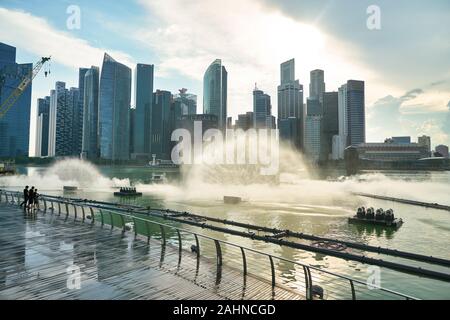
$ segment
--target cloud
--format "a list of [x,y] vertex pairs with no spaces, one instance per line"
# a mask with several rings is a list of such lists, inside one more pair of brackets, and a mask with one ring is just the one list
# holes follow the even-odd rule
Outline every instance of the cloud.
[[47,56],[51,55],[53,61],[60,64],[68,67],[77,69],[81,66],[99,65],[102,60],[104,52],[107,51],[119,61],[131,67],[134,65],[133,59],[127,54],[122,52],[108,50],[104,48],[98,48],[91,45],[85,40],[74,37],[68,32],[55,29],[44,19],[23,11],[0,8],[0,20],[4,26],[8,26],[8,28],[0,28],[0,39],[5,42],[33,54],[43,56]]
[[[255,83],[272,96],[273,111],[276,115],[276,89],[279,82],[279,64],[291,58],[296,58],[296,75],[304,86],[306,99],[309,80],[309,71],[318,68],[326,69],[326,80],[329,91],[335,90],[350,78],[370,80],[375,72],[355,59],[357,49],[348,44],[344,45],[338,40],[322,32],[317,28],[294,19],[256,0],[202,1],[158,0],[139,0],[150,16],[149,22],[134,32],[135,38],[155,53],[160,61],[157,67],[158,75],[162,74],[166,77],[188,77],[200,82],[207,67],[215,58],[221,58],[228,71],[229,79],[229,113],[234,116],[252,109],[252,91]],[[200,108],[202,95],[198,92]],[[368,97],[374,92],[370,91]]]

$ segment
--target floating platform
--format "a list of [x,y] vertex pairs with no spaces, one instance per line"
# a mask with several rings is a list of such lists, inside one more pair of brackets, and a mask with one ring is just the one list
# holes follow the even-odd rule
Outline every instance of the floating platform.
[[358,223],[376,225],[386,227],[391,227],[397,229],[401,227],[403,223],[403,221],[400,217],[400,219],[396,218],[395,219],[391,221],[383,220],[360,218],[355,215],[354,217],[348,218],[348,222],[351,223]]
[[127,197],[137,197],[142,196],[142,194],[141,192],[137,192],[135,188],[120,188],[120,191],[116,192],[114,192],[114,196]]
[[225,204],[238,204],[242,202],[242,198],[233,196],[224,196],[223,200]]

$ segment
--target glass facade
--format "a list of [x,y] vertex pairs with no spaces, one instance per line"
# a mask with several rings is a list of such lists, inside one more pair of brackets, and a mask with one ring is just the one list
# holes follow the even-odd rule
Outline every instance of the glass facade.
[[227,113],[227,72],[220,59],[217,59],[210,65],[204,75],[203,82],[203,110],[204,114],[212,114],[217,116],[218,120],[218,128],[223,131],[226,129]]
[[153,93],[154,71],[154,65],[137,64],[136,71],[136,75],[135,94],[136,98],[135,119],[133,126],[133,152],[137,154],[149,154],[151,146],[151,125],[152,121],[151,116]]
[[[266,94],[262,91],[255,88],[253,92],[253,110],[254,118],[253,120],[254,124],[254,128],[258,129],[259,128],[267,128],[267,117],[271,116],[271,101],[270,96]],[[271,128],[271,126],[268,127]]]
[[323,70],[317,69],[310,72],[310,77],[309,98],[312,99],[317,100],[321,102],[322,102],[322,96],[325,91],[324,72]]
[[156,155],[157,159],[169,160],[171,155],[171,116],[172,94],[168,91],[159,90],[154,93],[152,109],[152,124],[151,147],[151,153]]
[[49,96],[42,99],[38,99],[37,106],[37,113],[38,117],[36,131],[36,150],[35,155],[38,157],[44,157],[48,156],[49,127],[50,98]]
[[362,143],[365,143],[365,98],[364,81],[350,80],[347,83],[347,130],[348,128],[347,145],[357,146]]
[[[30,122],[31,100],[32,84],[30,84],[20,97],[8,111],[0,121],[0,157],[4,157],[29,156],[29,134]],[[16,48],[0,42],[0,104],[4,102],[27,74],[31,72],[32,68],[32,64],[16,64]]]
[[100,157],[105,160],[120,161],[129,159],[129,145],[130,141],[129,137],[131,88],[131,69],[117,62],[105,52],[100,79],[99,108],[99,129]]
[[338,114],[338,92],[324,92],[323,95],[323,116],[322,121],[321,144],[321,154],[320,159],[324,161],[331,158],[333,141],[333,137],[339,133],[338,127],[339,123]]
[[99,101],[99,68],[94,66],[85,73],[83,99],[83,127],[82,150],[82,157],[86,159],[97,159],[99,154],[98,135],[98,123]]

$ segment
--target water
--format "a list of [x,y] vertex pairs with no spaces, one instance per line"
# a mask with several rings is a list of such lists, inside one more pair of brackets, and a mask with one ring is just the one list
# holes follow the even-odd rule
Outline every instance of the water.
[[[402,171],[376,172],[366,172],[351,179],[332,181],[326,177],[338,178],[342,173],[337,171],[318,174],[293,165],[280,175],[280,184],[265,181],[243,184],[235,183],[236,177],[248,174],[243,171],[230,172],[223,168],[203,168],[199,172],[191,169],[187,174],[167,173],[170,183],[163,185],[149,185],[148,180],[151,175],[150,168],[138,168],[102,166],[98,167],[76,160],[66,160],[49,167],[19,167],[19,176],[0,178],[0,186],[21,190],[25,184],[36,186],[41,193],[60,195],[63,185],[75,185],[81,188],[79,197],[110,201],[118,201],[111,195],[115,187],[133,184],[145,195],[135,201],[139,204],[185,211],[226,219],[284,229],[288,229],[315,235],[346,240],[450,259],[450,212],[407,205],[386,201],[362,198],[350,195],[351,191],[379,194],[450,205],[450,172],[408,172]],[[327,256],[249,240],[205,230],[196,230],[205,234],[277,255],[281,257],[324,268],[330,271],[360,279],[365,282],[369,274],[366,265]],[[420,298],[450,299],[450,284],[397,272],[381,268],[381,286]],[[387,232],[379,229],[357,227],[347,223],[347,218],[354,214],[355,208],[361,205],[394,209],[396,216],[404,219],[405,223],[399,230]],[[239,205],[223,205],[223,195],[242,196],[245,201]],[[277,273],[286,278],[293,277],[292,265],[276,264]],[[372,257],[421,266],[425,265],[400,259],[389,258],[378,254],[367,254]],[[443,268],[427,266],[431,269],[449,272]]]

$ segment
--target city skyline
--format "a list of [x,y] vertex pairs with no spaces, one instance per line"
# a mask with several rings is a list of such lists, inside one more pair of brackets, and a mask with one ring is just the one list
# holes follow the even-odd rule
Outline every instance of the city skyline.
[[[184,86],[199,97],[198,106],[202,106],[202,76],[207,65],[216,58],[221,58],[229,73],[228,114],[236,119],[238,114],[251,110],[253,85],[256,81],[273,99],[273,114],[277,114],[276,87],[279,83],[279,63],[294,56],[298,70],[295,75],[307,91],[310,71],[317,69],[325,70],[327,91],[335,91],[349,79],[363,79],[366,83],[366,99],[367,123],[371,124],[367,129],[367,141],[382,141],[387,137],[395,135],[409,135],[416,137],[423,134],[432,136],[432,145],[449,144],[449,108],[450,86],[445,59],[420,59],[420,66],[414,65],[414,54],[409,54],[394,65],[390,65],[387,72],[374,76],[374,71],[387,69],[377,58],[367,53],[368,43],[376,37],[376,52],[391,44],[390,28],[399,28],[392,25],[391,19],[399,16],[399,7],[411,13],[422,11],[426,18],[431,12],[445,15],[446,3],[437,1],[431,8],[422,7],[418,4],[390,5],[383,0],[380,4],[384,19],[381,30],[366,30],[366,3],[356,4],[349,17],[351,25],[361,22],[357,33],[342,33],[340,37],[330,31],[330,24],[343,28],[337,19],[317,18],[321,23],[310,23],[322,10],[326,17],[330,18],[334,9],[343,10],[347,5],[337,8],[323,1],[313,5],[303,3],[295,4],[285,1],[278,5],[267,1],[260,2],[252,1],[237,7],[237,20],[241,21],[242,9],[249,9],[257,24],[272,20],[279,22],[274,30],[263,28],[255,34],[255,53],[241,53],[245,59],[239,59],[237,47],[241,40],[233,41],[231,47],[218,48],[217,44],[225,38],[219,37],[210,44],[212,49],[194,59],[187,55],[175,60],[170,48],[171,43],[176,50],[181,45],[172,43],[175,30],[170,29],[171,21],[162,8],[157,10],[158,1],[127,2],[129,13],[141,18],[136,20],[144,24],[148,15],[161,18],[160,25],[149,29],[147,34],[138,33],[144,38],[153,36],[160,40],[167,39],[158,49],[156,41],[151,49],[140,40],[125,35],[124,29],[120,32],[110,24],[101,27],[95,35],[90,33],[101,2],[90,5],[84,1],[79,2],[82,15],[81,30],[68,30],[65,24],[67,19],[66,8],[63,4],[55,5],[51,12],[46,12],[45,5],[40,8],[17,1],[5,1],[0,10],[1,20],[16,27],[17,32],[33,28],[34,39],[15,37],[13,32],[0,31],[2,41],[18,47],[18,63],[34,62],[43,53],[53,54],[52,74],[46,82],[41,74],[33,84],[31,132],[35,132],[37,98],[44,98],[57,80],[65,81],[68,87],[76,86],[78,67],[100,64],[102,54],[106,50],[119,61],[132,68],[137,62],[155,64],[155,89],[174,91]],[[285,37],[269,45],[277,45],[282,53],[269,57],[263,51],[268,49],[259,39],[264,33],[271,39],[287,25],[298,31],[300,42],[295,44]],[[118,4],[101,12],[102,21],[109,17],[116,17],[122,6]],[[185,31],[197,35],[209,20],[196,23]],[[192,4],[183,6],[185,15],[200,14],[198,6]],[[13,18],[26,15],[27,25],[18,25]],[[449,20],[442,19],[438,29],[441,36],[449,29],[442,28]],[[223,27],[233,36],[237,31],[226,22]],[[431,35],[429,28],[416,35],[424,39]],[[50,41],[58,36],[67,46],[56,45]],[[393,50],[382,52],[385,60],[395,56]],[[67,50],[74,49],[85,49],[83,57],[74,51],[70,56]],[[330,48],[334,49],[336,59],[323,54]],[[223,20],[232,15],[229,9],[223,8]],[[204,8],[207,13],[216,3],[212,3]],[[110,19],[120,25],[123,19]],[[184,41],[185,48],[191,48],[192,44]],[[306,13],[299,15],[299,8],[304,8]],[[130,25],[140,31],[144,30],[138,25]],[[117,35],[119,39],[113,42],[111,35]],[[353,60],[345,55],[354,52]],[[303,42],[307,50],[299,50]],[[336,67],[337,62],[342,62],[340,69]],[[170,6],[177,6],[176,2],[171,1]],[[208,49],[207,42],[200,47]],[[353,51],[346,50],[353,46]],[[438,61],[441,67],[435,66]],[[161,33],[156,32],[158,26]],[[31,138],[31,146],[35,140]],[[414,27],[405,22],[408,27]],[[338,71],[347,68],[345,72]]]

